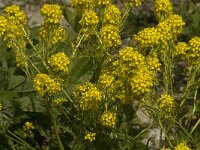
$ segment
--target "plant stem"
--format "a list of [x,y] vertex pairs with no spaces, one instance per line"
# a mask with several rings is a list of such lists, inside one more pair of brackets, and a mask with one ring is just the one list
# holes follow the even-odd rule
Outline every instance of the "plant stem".
[[53,111],[52,113],[52,109],[51,106],[47,106],[50,113],[51,119],[53,123],[53,125],[55,132],[56,136],[59,146],[60,150],[64,150],[64,148],[62,144],[62,142],[60,138],[57,125],[55,117]]

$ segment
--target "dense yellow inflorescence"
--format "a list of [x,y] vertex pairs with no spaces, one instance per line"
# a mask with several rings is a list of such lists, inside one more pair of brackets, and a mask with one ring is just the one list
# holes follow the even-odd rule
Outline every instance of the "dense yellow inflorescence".
[[111,24],[117,26],[120,24],[121,18],[121,13],[119,9],[114,5],[108,5],[105,10],[104,13],[103,19],[103,23],[104,25],[107,24]]
[[187,143],[185,142],[183,142],[181,143],[174,148],[174,150],[191,150],[187,145]]
[[157,28],[160,33],[160,41],[163,43],[165,43],[169,41],[170,40],[175,39],[178,35],[182,33],[183,27],[185,24],[185,22],[184,22],[182,17],[178,15],[174,14],[171,15],[162,22],[159,23],[157,27]]
[[60,52],[56,54],[51,56],[48,60],[48,63],[51,68],[52,71],[56,73],[59,73],[64,74],[68,73],[68,66],[70,62],[69,58],[66,56],[64,52]]
[[5,14],[5,18],[3,17],[0,18],[0,19],[2,23],[0,26],[0,30],[2,30],[4,34],[4,41],[6,41],[8,47],[11,47],[15,49],[24,49],[25,47],[25,42],[26,44],[24,37],[24,33],[22,29],[24,26],[26,22],[26,18],[25,13],[21,10],[19,6],[13,5],[11,6],[9,6],[4,9]]
[[77,12],[87,9],[93,8],[95,4],[95,0],[70,0],[72,4],[72,5],[77,11]]
[[127,47],[119,51],[118,61],[117,59],[113,64],[113,65],[116,69],[115,73],[121,75],[121,74],[125,74],[125,76],[130,73],[134,72],[135,70],[133,69],[137,69],[139,66],[143,65],[145,60],[144,56],[137,51],[135,50],[131,47]]
[[194,37],[188,42],[189,50],[189,57],[198,58],[200,57],[200,37]]
[[143,0],[124,0],[125,2],[125,6],[132,7],[137,7],[141,5],[142,1]]
[[185,57],[188,52],[189,48],[188,44],[185,42],[178,42],[175,47],[175,53],[174,51],[175,56],[178,56],[182,58],[183,57]]
[[41,13],[44,17],[45,23],[48,23],[59,24],[60,20],[62,17],[62,11],[60,7],[61,6],[54,4],[56,5],[50,4],[44,4],[42,8],[41,9]]
[[110,128],[114,128],[116,123],[116,113],[111,112],[107,111],[109,112],[104,112],[101,117],[101,121],[104,126]]
[[55,94],[61,90],[61,85],[62,85],[60,81],[56,79],[51,78],[49,75],[40,73],[38,75],[37,73],[33,80],[33,86],[36,91],[42,96],[44,96],[46,94],[51,95]]
[[111,0],[95,0],[97,1],[97,5],[101,5],[99,6],[103,5],[107,5],[111,3]]
[[100,75],[99,82],[101,85],[104,85],[102,86],[106,88],[111,87],[112,84],[115,78],[114,77],[114,76],[108,74],[108,73],[104,73]]
[[165,94],[161,95],[161,96],[158,101],[159,101],[159,105],[160,109],[165,110],[168,112],[172,112],[171,111],[174,106],[174,98],[171,96],[167,94]]
[[7,7],[4,9],[5,15],[6,18],[10,21],[16,24],[17,26],[22,27],[26,22],[26,18],[25,13],[21,10],[19,6],[15,5],[13,5],[8,7]]
[[89,10],[91,11],[86,11],[84,12],[80,21],[80,23],[85,32],[90,31],[92,31],[96,29],[99,22],[99,19],[96,13],[94,12],[96,11]]
[[85,135],[85,140],[89,140],[91,142],[95,140],[96,133],[94,133],[90,132]]
[[61,43],[64,42],[65,38],[66,38],[65,34],[65,30],[64,28],[60,26],[60,22],[62,17],[62,11],[59,5],[48,4],[44,4],[42,8],[41,9],[41,14],[44,16],[44,20],[41,26],[40,27],[39,31],[39,35],[42,41],[45,42],[49,42],[53,44]]
[[172,4],[170,0],[155,0],[155,9],[156,15],[159,21],[162,20],[163,20],[169,16],[169,15],[173,13],[173,8]]
[[107,48],[119,46],[121,43],[121,39],[120,37],[118,28],[112,25],[105,25],[107,26],[103,26],[100,31],[100,35],[103,43]]
[[143,48],[151,47],[151,48],[158,45],[159,43],[159,37],[160,39],[159,33],[157,29],[158,28],[153,27],[151,28],[146,28],[138,32],[134,39],[138,44],[139,42],[139,46]]
[[1,16],[0,17],[0,37],[3,36],[6,31],[7,19],[5,17]]
[[146,63],[148,68],[152,73],[156,75],[156,73],[160,71],[161,69],[161,63],[160,63],[156,53],[153,53],[149,55],[146,59]]
[[16,62],[17,67],[20,67],[27,66],[27,61],[28,59],[24,52],[21,50],[16,50],[14,51]]
[[132,92],[137,95],[140,95],[149,93],[151,90],[151,89],[153,86],[154,75],[152,75],[152,72],[145,66],[141,66],[137,71],[135,75],[132,77],[131,81],[130,85],[131,83]]
[[79,107],[83,110],[89,110],[93,109],[94,110],[99,107],[98,106],[102,99],[102,92],[93,84],[89,82],[87,82],[83,85],[81,85],[77,86],[77,87],[74,93],[75,98],[79,101]]

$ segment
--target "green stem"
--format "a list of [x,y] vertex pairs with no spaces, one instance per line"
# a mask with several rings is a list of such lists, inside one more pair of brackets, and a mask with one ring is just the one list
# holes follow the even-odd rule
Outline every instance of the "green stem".
[[79,32],[79,35],[77,39],[77,44],[73,52],[72,57],[74,57],[78,48],[80,45],[82,41],[85,36],[85,34],[83,34],[79,39],[80,34]]
[[197,127],[200,123],[200,118],[196,123],[192,129],[189,134],[191,134],[192,136],[192,134]]
[[73,101],[65,90],[62,88],[63,93],[65,94],[68,99],[73,105],[76,109],[77,108],[74,104]]
[[159,118],[158,122],[159,120],[159,124],[163,132],[167,139],[170,146],[171,147],[173,147],[173,145],[170,140],[170,138],[169,138],[167,133],[166,133],[162,124]]
[[52,113],[52,108],[49,108],[49,106],[47,106],[50,113],[51,119],[52,119],[53,125],[55,132],[56,136],[59,146],[60,150],[64,150],[64,146],[63,148],[62,142],[60,138],[57,125],[55,117],[53,111]]
[[[19,138],[15,139],[12,137],[6,134],[5,136],[10,139],[26,147],[31,150],[38,150],[32,147],[24,141]],[[21,140],[16,140],[19,139]],[[23,141],[23,142],[22,143],[22,141]]]

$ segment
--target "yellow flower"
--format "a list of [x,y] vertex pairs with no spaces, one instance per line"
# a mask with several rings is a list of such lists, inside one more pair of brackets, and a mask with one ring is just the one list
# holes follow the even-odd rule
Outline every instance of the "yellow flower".
[[161,95],[161,96],[158,101],[159,101],[159,105],[160,109],[165,110],[169,112],[171,112],[171,111],[174,106],[174,98],[172,96],[165,94]]
[[36,74],[36,75],[33,80],[33,86],[36,91],[42,96],[46,95],[44,94],[52,95],[58,93],[61,89],[61,84],[60,80],[54,79],[49,76],[50,75],[39,73],[41,74]]
[[187,55],[189,48],[188,44],[184,42],[178,42],[175,47],[175,56],[178,56],[182,58],[183,56],[183,58]]
[[111,0],[95,0],[97,1],[97,5],[107,5],[111,3]]
[[137,7],[141,5],[142,0],[125,0],[125,6],[132,7]]
[[68,66],[70,62],[69,58],[66,56],[64,52],[60,52],[56,54],[51,56],[48,60],[48,63],[51,68],[52,71],[56,73],[61,73],[61,75],[68,73]]
[[119,31],[118,28],[112,25],[105,25],[107,26],[103,26],[100,31],[100,35],[103,43],[107,48],[119,46],[121,43],[121,39],[119,35]]
[[45,23],[48,23],[59,24],[60,20],[62,17],[62,11],[59,5],[53,4],[44,4],[42,8],[41,9],[41,13],[44,17]]
[[137,68],[144,64],[145,60],[144,56],[137,51],[135,50],[131,47],[127,47],[119,51],[118,61],[117,59],[113,64],[113,65],[115,69],[115,74],[117,74],[121,76],[122,75],[128,76],[126,75],[132,73],[137,69]]
[[135,75],[132,77],[131,82],[132,92],[136,94],[137,95],[146,94],[150,92],[152,87],[153,87],[153,83],[154,75],[152,75],[152,72],[148,69],[149,68],[145,66],[141,66],[137,71]]
[[24,130],[30,130],[35,129],[35,128],[32,122],[25,122],[25,125],[23,127]]
[[116,123],[116,113],[108,112],[104,112],[101,117],[101,121],[104,126],[110,128],[114,128]]
[[172,4],[170,0],[155,0],[155,3],[156,15],[159,21],[162,20],[163,20],[169,16],[169,15],[173,13],[173,8]]
[[176,39],[177,36],[182,33],[183,27],[185,24],[185,23],[182,18],[181,16],[174,14],[171,15],[163,21],[161,22],[157,25],[157,29],[159,33],[160,37],[159,37],[161,42],[164,43],[164,44],[173,39]]
[[119,25],[119,24],[121,20],[121,13],[119,9],[114,5],[108,5],[105,10],[104,13],[103,19],[103,23],[104,25],[107,24],[111,24],[116,26]]
[[1,16],[0,17],[0,37],[3,36],[6,31],[7,19],[5,17]]
[[153,28],[146,28],[138,32],[134,39],[139,45],[142,48],[146,48],[151,47],[151,48],[158,45],[159,44],[160,34],[157,29],[158,28],[151,27]]
[[21,26],[25,24],[26,22],[26,18],[25,14],[20,8],[20,7],[16,5],[11,5],[13,6],[9,6],[4,9],[5,15],[5,16],[7,20],[12,22],[18,26]]
[[3,106],[3,105],[0,101],[0,112],[2,110]]
[[55,99],[53,101],[53,105],[56,106],[60,105],[67,100],[64,99],[66,98],[61,98],[63,97]]
[[146,63],[149,70],[154,74],[155,74],[159,71],[161,70],[161,63],[160,63],[156,53],[153,53],[149,55],[146,59]]
[[93,84],[89,82],[87,82],[83,85],[81,85],[77,86],[76,90],[74,92],[74,97],[79,101],[79,105],[82,110],[92,110],[90,109],[95,110],[100,105],[97,105],[101,102],[102,98],[102,92]]
[[93,8],[96,0],[70,0],[72,4],[72,6],[77,10],[75,11],[81,12],[86,9],[90,10],[88,9]]
[[193,37],[189,42],[188,44],[189,48],[189,52],[188,50],[189,54],[189,57],[195,58],[199,58],[200,56],[200,37]]
[[89,140],[91,142],[95,140],[96,133],[88,132],[85,136],[85,140]]
[[187,146],[186,142],[183,142],[181,143],[174,148],[174,150],[192,150]]
[[96,29],[99,21],[97,14],[96,15],[95,11],[93,11],[89,10],[91,11],[86,11],[84,12],[80,21],[80,23],[82,27],[84,32],[92,31]]
[[15,56],[17,67],[26,67],[27,65],[27,61],[28,59],[24,52],[21,50],[16,50],[14,51],[15,55]]
[[110,87],[114,80],[114,76],[108,74],[108,73],[104,73],[100,75],[99,82],[102,86],[103,84],[103,87],[107,88]]

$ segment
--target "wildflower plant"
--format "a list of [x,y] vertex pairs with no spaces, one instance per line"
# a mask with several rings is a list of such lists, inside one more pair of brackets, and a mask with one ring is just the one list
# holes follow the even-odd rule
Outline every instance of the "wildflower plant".
[[[26,15],[20,7],[15,5],[9,6],[4,9],[4,16],[0,16],[0,34],[3,52],[9,56],[2,57],[0,52],[0,61],[14,58],[11,62],[1,63],[4,68],[9,68],[15,75],[13,81],[8,81],[7,91],[13,93],[5,97],[11,101],[0,100],[0,135],[6,139],[7,146],[16,149],[63,149],[140,149],[138,145],[145,147],[149,144],[144,143],[140,140],[156,126],[160,131],[160,141],[158,149],[199,149],[199,124],[199,96],[200,70],[199,54],[200,48],[200,37],[196,36],[187,41],[180,40],[185,24],[184,19],[174,12],[173,6],[170,0],[155,0],[155,14],[157,21],[155,26],[147,26],[131,36],[131,42],[125,45],[124,28],[127,19],[133,8],[142,5],[143,0],[122,0],[122,8],[119,8],[109,0],[71,0],[73,19],[69,19],[68,13],[64,15],[67,6],[61,6],[57,4],[44,4],[41,8],[40,12],[43,17],[41,25],[37,28],[36,37],[31,37],[32,29],[27,26]],[[176,84],[176,69],[179,64],[184,62],[185,79],[182,91],[178,91]],[[139,121],[138,110],[143,110],[151,119],[147,125]],[[61,21],[65,19],[69,22],[70,28],[63,26]],[[15,69],[8,67],[13,65]]]

